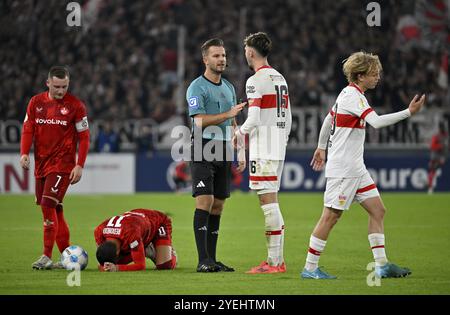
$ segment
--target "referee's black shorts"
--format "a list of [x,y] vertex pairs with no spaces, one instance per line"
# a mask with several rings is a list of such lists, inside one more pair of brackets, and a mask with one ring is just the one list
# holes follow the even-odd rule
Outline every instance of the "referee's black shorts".
[[224,155],[223,160],[219,161],[214,160],[212,161],[208,161],[203,159],[200,161],[196,161],[192,158],[191,166],[192,188],[192,196],[194,197],[202,195],[212,195],[218,199],[225,199],[230,197],[231,183],[232,175],[231,168],[232,162]]

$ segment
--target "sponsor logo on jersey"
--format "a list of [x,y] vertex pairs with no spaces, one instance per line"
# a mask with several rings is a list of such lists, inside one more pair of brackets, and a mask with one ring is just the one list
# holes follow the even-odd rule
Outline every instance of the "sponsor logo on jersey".
[[199,107],[198,98],[197,96],[194,96],[189,98],[188,103],[190,108],[197,108]]
[[56,125],[60,125],[67,126],[67,121],[56,119],[46,119],[36,118],[35,120],[36,124],[43,124]]
[[359,108],[362,109],[365,107],[365,104],[362,98],[360,98]]
[[107,234],[120,235],[121,231],[121,228],[113,228],[107,227],[103,229],[103,234]]
[[284,81],[284,77],[281,75],[269,75],[269,77],[270,77],[272,81]]
[[69,111],[66,107],[62,107],[60,111],[62,115],[65,115],[69,113]]
[[247,86],[246,94],[247,92],[247,94],[251,94],[256,92],[256,90],[254,86]]
[[139,244],[137,240],[136,240],[131,243],[130,244],[130,248],[132,249],[138,246],[138,244]]

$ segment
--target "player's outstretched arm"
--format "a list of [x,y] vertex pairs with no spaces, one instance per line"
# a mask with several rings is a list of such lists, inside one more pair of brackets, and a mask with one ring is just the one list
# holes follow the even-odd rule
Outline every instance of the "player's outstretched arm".
[[410,103],[408,108],[412,115],[413,115],[420,111],[425,102],[425,94],[424,94],[419,98],[418,94],[417,96],[416,94]]
[[368,114],[365,119],[370,125],[376,129],[392,125],[413,115],[420,111],[420,110],[424,104],[425,100],[425,95],[422,95],[419,99],[419,95],[415,95],[409,105],[408,109],[393,113],[380,116],[373,111]]

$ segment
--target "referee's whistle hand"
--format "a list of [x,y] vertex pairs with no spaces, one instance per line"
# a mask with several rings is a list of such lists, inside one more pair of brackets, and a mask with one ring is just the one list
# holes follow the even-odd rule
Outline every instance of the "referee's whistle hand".
[[241,103],[234,106],[228,111],[228,117],[231,118],[235,117],[239,112],[241,112],[244,107],[245,107],[246,103],[244,102],[245,103]]

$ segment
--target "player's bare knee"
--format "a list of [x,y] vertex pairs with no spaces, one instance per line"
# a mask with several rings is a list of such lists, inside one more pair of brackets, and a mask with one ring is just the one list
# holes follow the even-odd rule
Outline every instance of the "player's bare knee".
[[171,270],[176,268],[176,257],[172,257],[171,259],[163,263],[159,264],[156,265],[156,269],[159,270]]
[[213,206],[210,213],[212,215],[221,215],[223,210],[223,206],[224,205],[215,207]]
[[205,210],[209,212],[211,212],[214,202],[214,197],[211,195],[202,195],[196,197],[196,208],[199,209]]
[[376,218],[377,219],[383,219],[385,215],[386,211],[386,208],[383,206],[381,206],[377,208],[376,211],[374,211],[372,216]]
[[261,206],[268,204],[274,203],[278,203],[277,197],[277,193],[273,192],[274,193],[270,192],[271,193],[258,194],[260,205]]
[[214,199],[210,214],[211,213],[213,215],[221,215],[224,207],[225,200],[223,199],[214,198]]
[[342,210],[338,210],[331,208],[326,208],[326,212],[325,210],[321,218],[321,220],[322,222],[329,226],[334,226],[338,221],[341,216],[343,211]]

